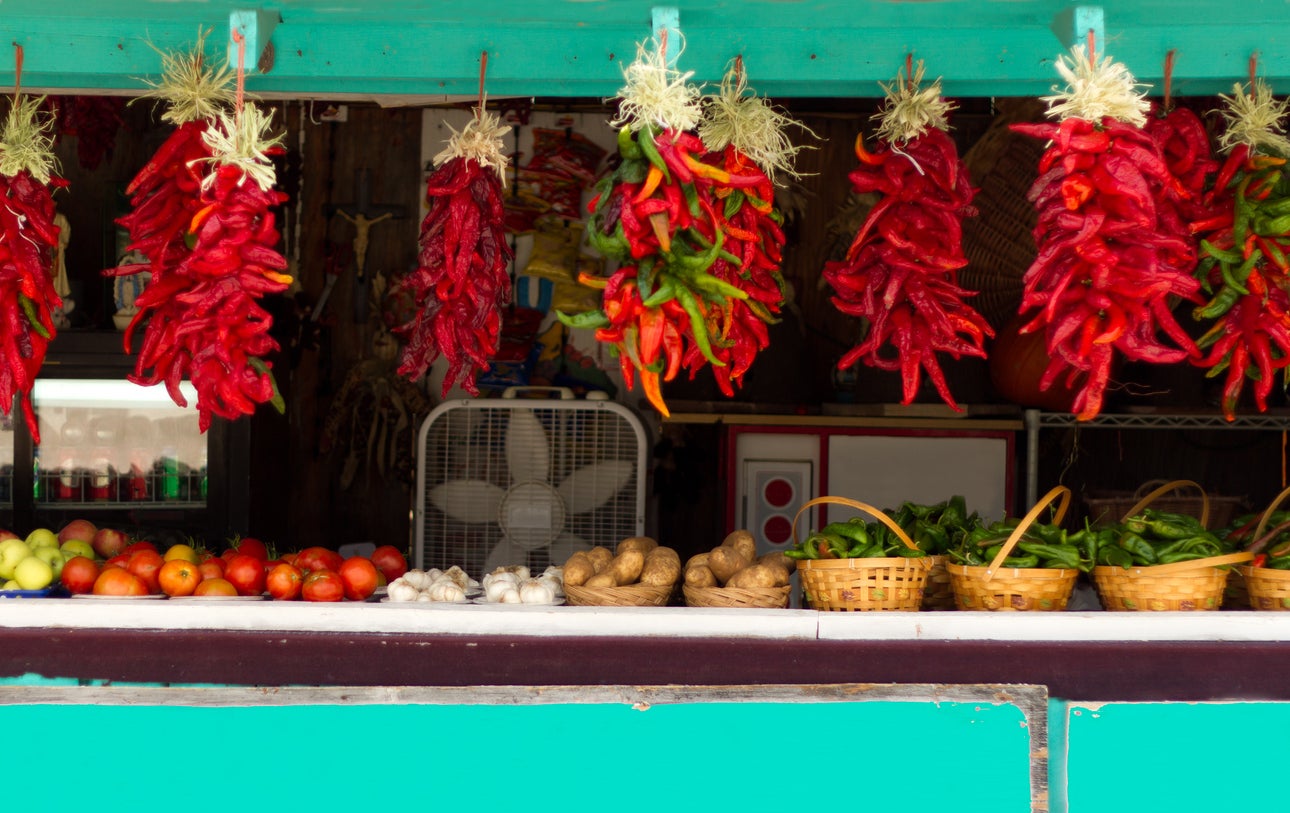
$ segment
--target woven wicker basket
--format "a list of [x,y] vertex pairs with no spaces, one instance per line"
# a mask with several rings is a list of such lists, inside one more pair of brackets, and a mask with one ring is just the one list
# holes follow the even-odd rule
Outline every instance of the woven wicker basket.
[[566,585],[564,589],[568,606],[616,606],[627,607],[666,606],[674,591],[674,586],[658,586],[646,584],[634,584],[625,586],[596,588],[577,587]]
[[1061,500],[1054,515],[1054,523],[1060,523],[1064,517],[1070,502],[1070,489],[1058,485],[1045,495],[1024,517],[1005,542],[993,561],[985,567],[952,564],[948,566],[959,609],[994,611],[1059,611],[1065,609],[1079,574],[1079,570],[1054,568],[1004,568],[1000,566],[1038,516],[1057,499]]
[[[801,560],[798,568],[805,598],[813,609],[824,611],[918,611],[922,604],[925,584],[932,565],[931,557],[883,557],[873,558]],[[862,511],[887,525],[907,547],[918,549],[916,545],[902,529],[882,511],[867,504],[841,497],[820,497],[804,503],[793,522],[793,539],[797,542],[797,522],[810,507],[822,504],[842,504]]]
[[956,600],[946,557],[942,555],[934,555],[928,557],[931,563],[924,589],[924,594],[921,609],[932,611],[956,610]]
[[1217,610],[1222,606],[1224,590],[1229,573],[1227,566],[1249,561],[1254,556],[1246,551],[1226,555],[1153,566],[1124,568],[1109,566],[1099,566],[1092,569],[1092,576],[1104,609],[1135,611],[1182,611]]
[[752,589],[725,587],[693,587],[685,584],[683,590],[686,606],[693,607],[749,608],[773,608],[782,609],[788,606],[791,587],[758,588]]
[[[1109,566],[1093,567],[1091,574],[1104,608],[1108,610],[1187,611],[1220,609],[1231,565],[1252,560],[1253,554],[1246,552],[1225,555],[1152,566],[1124,568]],[[1193,487],[1199,491],[1199,522],[1209,528],[1210,508],[1208,496],[1199,484],[1188,480],[1177,480],[1163,483],[1140,498],[1122,514],[1121,520],[1137,515],[1152,503],[1161,508],[1160,498],[1184,487]]]
[[[1208,529],[1218,529],[1226,526],[1246,505],[1245,497],[1209,495],[1195,482],[1184,480],[1167,481],[1153,480],[1143,484],[1134,492],[1117,493],[1111,492],[1099,497],[1084,497],[1089,520],[1095,524],[1136,515],[1148,502],[1158,510],[1201,517],[1202,525]],[[1178,493],[1188,486],[1194,486],[1200,493],[1194,496]]]
[[[1290,571],[1261,567],[1245,566],[1236,569],[1232,581],[1239,579],[1246,589],[1245,602],[1252,608],[1258,610],[1290,610]],[[1290,494],[1290,488],[1286,488],[1278,495],[1264,511],[1250,540],[1260,540],[1267,529],[1267,525],[1273,514]],[[1228,596],[1234,600],[1240,600],[1239,596],[1232,598],[1232,591],[1229,585]]]

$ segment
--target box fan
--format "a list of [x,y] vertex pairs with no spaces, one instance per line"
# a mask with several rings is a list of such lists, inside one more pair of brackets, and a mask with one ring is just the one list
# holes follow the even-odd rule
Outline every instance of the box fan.
[[417,490],[415,495],[413,564],[420,568],[460,566],[475,577],[499,566],[525,564],[540,570],[549,564],[562,564],[572,552],[599,544],[612,547],[623,538],[643,534],[647,445],[641,420],[624,406],[608,400],[577,400],[567,388],[552,388],[559,398],[516,397],[548,392],[542,388],[509,388],[500,399],[457,400],[440,404],[425,418],[418,436]]

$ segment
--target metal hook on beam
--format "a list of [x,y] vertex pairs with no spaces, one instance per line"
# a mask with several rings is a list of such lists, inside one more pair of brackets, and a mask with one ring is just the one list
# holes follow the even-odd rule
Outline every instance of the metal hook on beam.
[[246,53],[254,56],[254,61],[248,59],[247,72],[267,73],[272,67],[274,59],[271,38],[276,26],[282,21],[279,12],[260,9],[252,10],[235,10],[230,12],[229,24],[230,28],[228,47],[229,59],[230,64],[236,64],[238,47],[234,33],[240,34],[245,41]]

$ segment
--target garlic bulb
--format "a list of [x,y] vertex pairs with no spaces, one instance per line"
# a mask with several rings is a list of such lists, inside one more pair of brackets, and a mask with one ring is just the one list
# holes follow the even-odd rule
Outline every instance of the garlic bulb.
[[429,603],[434,601],[428,592],[419,592],[415,602],[422,603]]
[[534,580],[548,586],[553,596],[564,596],[562,580],[555,576],[545,574]]
[[416,601],[420,593],[419,589],[410,584],[405,578],[401,577],[388,584],[387,593],[388,599],[392,602],[407,602]]
[[488,602],[500,602],[503,594],[509,591],[516,591],[516,585],[508,580],[493,578],[485,578],[484,593],[485,597]]
[[400,579],[404,581],[415,589],[422,590],[429,586],[430,582],[430,577],[426,572],[414,569],[406,572]]
[[520,593],[516,587],[508,582],[503,582],[504,588],[497,601],[504,604],[517,604],[522,603]]
[[530,578],[530,572],[528,567],[524,565],[513,565],[509,566],[502,566],[494,569],[490,575],[513,574],[520,580]]
[[459,566],[454,565],[442,574],[457,584],[464,590],[469,586],[470,578]]
[[460,585],[448,578],[442,577],[431,585],[427,593],[432,601],[449,602],[465,601],[465,591]]
[[555,600],[555,592],[548,580],[544,580],[540,579],[529,579],[521,582],[519,589],[519,596],[522,603],[531,604],[552,604]]

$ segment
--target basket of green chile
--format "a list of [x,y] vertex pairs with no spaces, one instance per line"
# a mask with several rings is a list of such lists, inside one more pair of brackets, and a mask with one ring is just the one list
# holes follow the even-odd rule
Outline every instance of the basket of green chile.
[[[891,516],[868,504],[842,497],[825,496],[808,501],[799,510],[793,522],[794,547],[785,553],[796,560],[806,601],[814,609],[824,611],[917,611],[921,607],[927,578],[933,564],[932,559]],[[846,505],[874,518],[871,522],[858,515],[845,523],[831,523],[799,540],[798,522],[812,507],[827,504]]]
[[1263,513],[1237,517],[1227,535],[1227,541],[1253,555],[1249,564],[1237,568],[1236,575],[1244,585],[1248,605],[1257,610],[1290,610],[1290,510],[1279,510],[1280,505],[1290,493],[1289,488],[1279,494]]
[[[961,542],[965,534],[982,525],[977,513],[968,514],[965,498],[956,494],[948,500],[933,504],[922,504],[906,501],[894,510],[888,509],[884,512],[894,520],[930,559],[931,563],[926,582],[921,610],[953,610],[957,605],[947,565],[946,551]],[[822,531],[828,533],[831,527],[827,526]]]
[[[1021,518],[1006,518],[968,532],[960,543],[947,552],[949,572],[959,610],[1010,611],[1059,611],[1065,609],[1080,573],[1088,570],[1091,565],[1060,525],[1070,502],[1070,489],[1057,485]],[[1050,523],[1037,522],[1044,512],[1052,510]]]
[[1195,610],[1217,610],[1222,604],[1226,584],[1232,565],[1252,560],[1254,553],[1238,551],[1229,539],[1207,530],[1208,504],[1203,500],[1200,517],[1154,509],[1148,506],[1154,497],[1172,490],[1179,482],[1201,487],[1188,481],[1177,481],[1165,485],[1144,497],[1134,509],[1115,524],[1100,528],[1085,528],[1078,542],[1085,555],[1094,562],[1091,574],[1103,607],[1108,610],[1190,611]]

